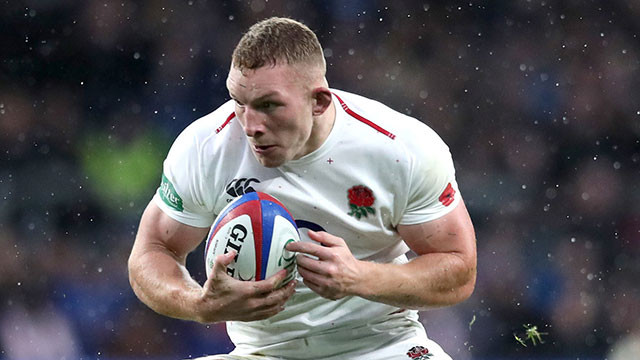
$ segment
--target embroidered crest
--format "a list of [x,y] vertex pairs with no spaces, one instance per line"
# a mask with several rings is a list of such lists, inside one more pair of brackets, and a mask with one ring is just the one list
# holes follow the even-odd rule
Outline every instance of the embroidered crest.
[[358,220],[362,217],[368,217],[369,214],[375,214],[375,209],[371,206],[375,203],[375,198],[371,189],[363,185],[354,186],[348,190],[348,197],[350,209],[351,211],[347,214],[356,217]]
[[406,353],[409,358],[413,360],[424,360],[429,359],[433,356],[426,347],[422,346],[414,346]]

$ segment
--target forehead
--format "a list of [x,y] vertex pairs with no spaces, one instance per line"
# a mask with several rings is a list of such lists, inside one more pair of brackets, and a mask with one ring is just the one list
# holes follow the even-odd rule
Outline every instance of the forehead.
[[229,91],[233,94],[259,95],[266,92],[292,90],[302,83],[300,73],[292,65],[265,66],[255,69],[247,69],[239,70],[232,65],[230,69],[226,84]]

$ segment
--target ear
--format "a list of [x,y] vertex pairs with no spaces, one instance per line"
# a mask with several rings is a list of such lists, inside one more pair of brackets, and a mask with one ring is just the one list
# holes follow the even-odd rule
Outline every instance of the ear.
[[329,89],[325,87],[318,87],[312,90],[313,105],[312,110],[313,116],[320,116],[328,109],[332,102],[332,95]]

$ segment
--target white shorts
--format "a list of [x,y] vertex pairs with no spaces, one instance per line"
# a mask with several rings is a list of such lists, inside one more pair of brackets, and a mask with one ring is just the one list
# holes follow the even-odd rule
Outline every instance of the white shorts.
[[446,354],[440,346],[428,338],[424,329],[419,323],[405,322],[401,324],[392,321],[385,323],[375,324],[338,332],[291,340],[276,344],[259,347],[240,346],[227,355],[214,355],[197,359],[199,360],[354,360],[451,360],[450,356]]

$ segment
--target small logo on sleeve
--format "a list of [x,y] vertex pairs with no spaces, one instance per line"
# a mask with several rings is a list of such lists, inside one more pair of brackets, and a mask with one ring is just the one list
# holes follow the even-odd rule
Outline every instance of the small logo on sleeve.
[[158,193],[165,204],[177,211],[181,212],[184,210],[183,205],[183,201],[176,191],[173,185],[167,178],[163,173],[162,177],[162,181],[160,186],[158,189]]
[[441,195],[440,194],[439,201],[445,206],[449,206],[454,200],[454,196],[456,192],[453,188],[450,182],[447,186],[445,189]]
[[362,217],[368,217],[369,214],[374,215],[376,210],[371,206],[375,203],[375,198],[371,189],[363,185],[358,185],[354,186],[348,190],[348,196],[350,211],[347,215],[353,216],[359,219]]

